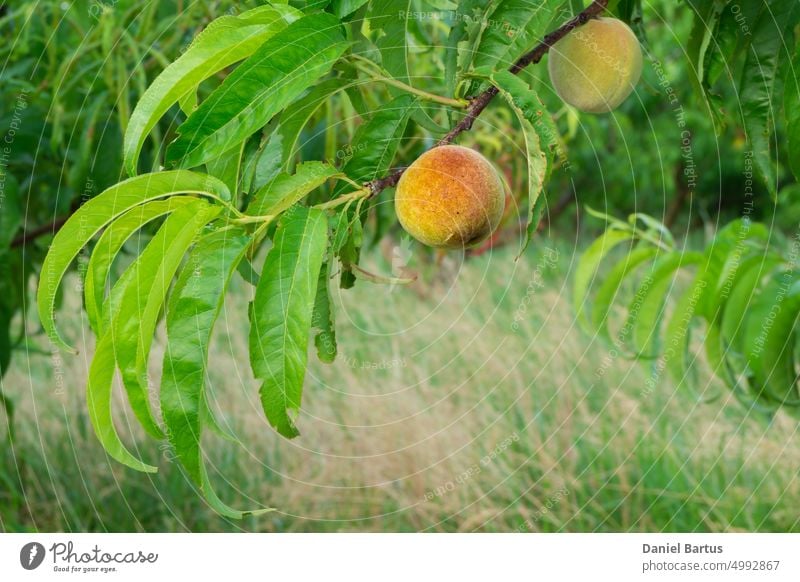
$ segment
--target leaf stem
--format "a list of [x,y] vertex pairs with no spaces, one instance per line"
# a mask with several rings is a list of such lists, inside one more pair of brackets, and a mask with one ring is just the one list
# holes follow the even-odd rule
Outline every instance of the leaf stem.
[[357,190],[341,196],[330,201],[318,204],[312,207],[321,210],[326,210],[337,207],[343,204],[359,199],[363,200],[372,195],[372,191],[367,187],[362,187]]
[[268,223],[272,221],[275,217],[274,215],[252,216],[246,215],[241,215],[240,217],[233,220],[230,222],[241,225],[252,224]]
[[[461,109],[466,109],[469,105],[469,101],[462,99],[449,98],[419,89],[391,77],[386,74],[373,63],[367,59],[353,54],[352,62],[355,67],[366,74],[372,79],[389,85],[418,96],[423,99],[451,107]],[[368,62],[370,66],[363,64]]]

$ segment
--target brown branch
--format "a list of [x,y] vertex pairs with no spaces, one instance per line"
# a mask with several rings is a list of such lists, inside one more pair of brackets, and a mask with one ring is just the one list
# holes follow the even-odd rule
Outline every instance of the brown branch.
[[[599,16],[607,7],[609,0],[595,0],[583,11],[552,32],[546,35],[542,41],[529,52],[516,61],[509,71],[513,74],[517,74],[531,64],[537,64],[554,44],[576,28]],[[472,100],[466,110],[465,116],[438,142],[437,146],[447,145],[453,142],[458,135],[471,129],[475,121],[498,93],[497,87],[492,86]],[[406,168],[399,168],[385,177],[371,181],[366,185],[372,190],[372,196],[376,195],[386,188],[395,186],[399,180]]]
[[79,202],[72,204],[70,208],[70,214],[54,219],[51,223],[37,227],[31,230],[27,230],[13,240],[10,246],[12,249],[22,247],[33,241],[38,237],[49,234],[55,234],[67,221],[73,213],[77,211],[80,206]]

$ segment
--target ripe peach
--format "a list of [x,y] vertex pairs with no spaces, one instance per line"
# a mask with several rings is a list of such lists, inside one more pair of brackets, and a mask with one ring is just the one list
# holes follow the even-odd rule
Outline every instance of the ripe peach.
[[573,30],[555,44],[550,51],[548,67],[552,84],[562,100],[582,111],[592,113],[604,113],[615,109],[630,95],[639,79],[642,71],[642,52],[639,42],[632,30],[623,21],[613,18],[601,17],[590,21],[584,25]]
[[505,198],[504,184],[494,166],[482,155],[469,148],[452,145],[446,145],[431,149],[420,156],[402,175],[397,186],[395,198],[395,209],[401,225],[412,237],[429,246],[450,249],[457,249],[475,245],[487,238],[497,227],[503,214]]

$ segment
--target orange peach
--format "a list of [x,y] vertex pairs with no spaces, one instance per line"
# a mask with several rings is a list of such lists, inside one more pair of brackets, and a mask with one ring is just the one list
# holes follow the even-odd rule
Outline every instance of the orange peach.
[[457,249],[476,245],[488,237],[497,227],[503,214],[505,198],[504,184],[494,166],[484,157],[474,150],[462,146],[446,145],[434,148],[421,155],[402,175],[397,186],[395,198],[396,213],[403,228],[413,237],[427,246],[449,249]]

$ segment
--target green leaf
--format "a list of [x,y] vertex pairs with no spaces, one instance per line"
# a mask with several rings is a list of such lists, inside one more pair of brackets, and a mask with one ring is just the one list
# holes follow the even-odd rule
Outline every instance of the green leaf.
[[330,5],[334,14],[341,19],[346,17],[355,12],[370,0],[333,0]]
[[788,155],[789,165],[797,180],[800,180],[800,44],[798,44],[792,63],[788,70],[785,82],[784,111],[788,141]]
[[338,352],[335,332],[334,309],[330,294],[330,280],[331,276],[330,267],[330,259],[321,269],[317,289],[312,320],[312,326],[318,330],[314,340],[319,360],[325,363],[332,363],[335,359]]
[[747,360],[757,383],[763,387],[764,392],[762,396],[775,403],[795,406],[800,405],[800,395],[797,388],[797,374],[794,360],[796,332],[800,310],[800,280],[794,271],[783,271],[775,275],[758,295],[753,303],[748,328],[746,343]]
[[[11,358],[12,344],[10,329],[13,316],[13,311],[0,299],[0,380],[8,370]],[[5,260],[5,257],[0,252],[0,260]],[[0,389],[0,396],[2,396],[2,389]]]
[[256,149],[250,159],[245,161],[245,172],[242,189],[246,192],[252,192],[261,188],[276,176],[281,170],[284,161],[282,157],[283,135],[275,128],[264,143]]
[[243,280],[255,287],[257,286],[260,280],[260,274],[255,269],[251,262],[246,257],[238,265],[237,269]]
[[124,245],[136,231],[148,223],[196,200],[187,196],[174,196],[166,200],[158,200],[146,203],[133,208],[121,216],[106,228],[92,251],[87,267],[84,285],[85,307],[91,328],[97,336],[102,336],[105,332],[103,317],[104,292],[112,263]]
[[658,340],[659,328],[665,313],[665,305],[667,300],[677,283],[678,271],[683,268],[699,264],[703,259],[702,253],[680,251],[668,254],[657,261],[653,266],[651,270],[641,281],[628,309],[628,318],[626,326],[633,328],[630,339],[635,352],[642,358],[652,358],[657,357],[655,350]]
[[291,170],[294,159],[297,153],[297,143],[299,136],[311,117],[331,96],[354,85],[354,80],[343,77],[335,77],[323,81],[314,87],[303,97],[292,104],[282,113],[279,126],[276,130],[281,136],[282,158],[287,170]]
[[315,14],[301,18],[270,38],[249,58],[235,69],[179,128],[179,136],[167,149],[167,162],[178,163],[183,167],[197,166],[219,156],[245,140],[329,71],[348,46],[337,19],[331,14]]
[[688,67],[690,79],[698,94],[703,100],[715,123],[719,121],[719,113],[714,103],[715,99],[710,87],[709,64],[718,46],[715,39],[719,30],[720,20],[723,12],[730,0],[707,0],[699,3],[689,3],[689,7],[695,12],[692,28],[687,48],[687,56],[692,66]]
[[363,229],[360,204],[348,203],[343,210],[336,215],[334,222],[333,251],[340,259],[342,270],[340,281],[341,288],[346,289],[351,288],[355,282],[355,276],[353,272],[353,266],[357,264],[360,256],[360,250],[363,243]]
[[712,293],[704,294],[704,300],[698,304],[698,312],[703,315],[709,320],[715,319],[721,310],[719,299],[723,297],[723,291],[736,276],[742,261],[742,255],[761,244],[767,246],[770,236],[769,231],[761,224],[739,219],[729,223],[718,232],[713,241],[706,251],[706,259],[704,263],[705,277],[711,287]]
[[743,260],[735,278],[724,293],[727,297],[721,319],[721,339],[729,350],[734,351],[740,354],[744,353],[744,337],[746,329],[746,319],[742,316],[748,313],[748,308],[755,298],[761,285],[761,281],[781,262],[780,257],[758,255]]
[[243,142],[225,153],[221,157],[210,161],[206,164],[207,172],[221,181],[226,184],[231,193],[233,199],[236,200],[239,189],[239,183],[245,143]]
[[201,441],[204,425],[210,422],[213,416],[204,416],[204,411],[210,414],[205,389],[211,334],[222,307],[228,285],[251,240],[251,236],[239,228],[231,230],[220,230],[203,237],[193,249],[179,276],[169,302],[167,313],[167,345],[164,357],[160,400],[162,413],[169,441],[190,478],[199,486],[213,508],[223,515],[239,520],[245,514],[218,502],[218,498],[209,492],[210,484],[203,477]]
[[147,135],[171,106],[182,100],[188,108],[199,84],[234,63],[248,57],[268,39],[302,15],[298,10],[285,6],[262,6],[235,16],[225,15],[211,22],[194,40],[186,51],[160,74],[141,97],[129,120],[124,139],[124,165],[130,176],[135,174],[140,150]]
[[151,345],[157,324],[169,287],[186,253],[203,227],[217,216],[221,209],[198,198],[191,204],[178,209],[169,216],[142,253],[129,268],[132,274],[120,298],[119,310],[112,323],[112,331],[115,356],[133,410],[143,427],[155,438],[164,438],[150,409],[147,367]]
[[[411,114],[418,104],[416,99],[408,95],[403,95],[394,99],[373,114],[369,121],[359,127],[352,141],[353,156],[343,167],[343,172],[354,181],[362,184],[387,174],[391,167]],[[346,230],[337,230],[339,240],[334,246],[342,261],[342,286],[347,289],[353,285],[354,279],[350,266],[358,262],[362,240],[361,205],[348,205],[341,215]],[[334,196],[342,194],[350,186],[342,181],[334,190]]]
[[198,194],[226,201],[230,201],[230,192],[223,183],[212,177],[187,171],[178,170],[144,175],[129,179],[113,186],[87,202],[71,217],[55,236],[42,266],[37,298],[38,312],[45,332],[55,345],[71,350],[58,333],[55,325],[54,302],[60,283],[69,266],[88,241],[107,225],[136,205],[177,194]]
[[586,330],[590,332],[590,320],[585,314],[587,306],[587,298],[593,281],[597,275],[600,263],[614,248],[620,244],[634,239],[634,235],[631,231],[613,230],[607,230],[586,249],[579,260],[574,277],[573,292],[573,304],[578,321]]
[[[343,172],[354,181],[362,183],[381,177],[390,169],[408,122],[409,117],[418,104],[416,99],[409,95],[403,95],[391,100],[374,113],[368,121],[359,127],[352,141],[353,156],[343,167]],[[339,192],[348,187],[345,183],[336,191]]]
[[283,212],[314,190],[321,186],[331,178],[340,177],[344,174],[333,166],[322,162],[307,162],[298,166],[294,174],[281,173],[270,182],[261,188],[254,196],[247,209],[248,214],[254,216],[277,215]]
[[368,14],[371,30],[380,31],[381,35],[375,42],[380,52],[383,68],[395,78],[407,84],[413,85],[412,81],[411,68],[408,58],[408,23],[413,11],[411,0],[372,0]]
[[549,114],[536,93],[523,81],[507,71],[501,71],[492,76],[492,81],[517,117],[522,128],[526,146],[526,157],[528,169],[528,206],[525,238],[520,254],[525,250],[537,228],[542,215],[542,205],[539,200],[549,173],[556,145],[557,130]]
[[307,360],[307,349],[318,280],[325,253],[327,240],[327,220],[323,211],[296,206],[283,216],[276,231],[274,245],[267,256],[251,310],[250,358],[255,377],[263,381],[260,393],[263,408],[270,423],[279,433],[289,439],[299,434],[289,413],[299,412]]
[[115,369],[115,352],[113,336],[113,332],[109,331],[99,339],[90,367],[87,389],[87,402],[90,420],[98,439],[108,454],[117,461],[136,470],[146,472],[157,472],[157,467],[145,464],[131,453],[122,442],[114,425],[111,408],[112,387]]
[[670,319],[665,330],[664,348],[664,358],[665,364],[678,384],[683,385],[686,381],[686,376],[688,368],[688,354],[690,339],[690,333],[693,321],[699,314],[698,306],[704,301],[705,297],[711,290],[705,271],[701,268],[689,288],[680,298]]
[[619,292],[624,281],[644,262],[657,257],[659,249],[648,246],[633,249],[628,253],[610,269],[603,283],[594,298],[591,316],[593,328],[598,335],[608,342],[612,342],[608,326],[608,320],[614,300]]
[[753,155],[754,164],[773,199],[777,198],[777,161],[773,159],[771,152],[772,135],[775,122],[773,104],[780,65],[783,60],[790,59],[792,55],[787,53],[786,40],[793,37],[793,28],[800,18],[800,4],[795,0],[776,0],[771,2],[768,9],[762,12],[753,29],[753,39],[747,54],[738,93],[740,102],[744,125]]
[[460,57],[467,52],[462,51],[460,45],[467,40],[469,25],[474,19],[475,12],[481,4],[480,0],[459,1],[454,14],[455,21],[452,26],[445,45],[445,50],[443,59],[445,64],[445,83],[447,95],[456,96],[456,82],[459,71]]
[[525,52],[537,44],[549,30],[551,22],[564,4],[566,0],[544,0],[537,2],[526,0],[500,0],[487,21],[475,53],[473,63],[474,69],[505,70],[512,66]]

